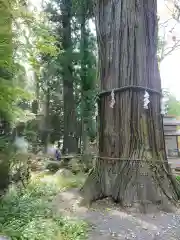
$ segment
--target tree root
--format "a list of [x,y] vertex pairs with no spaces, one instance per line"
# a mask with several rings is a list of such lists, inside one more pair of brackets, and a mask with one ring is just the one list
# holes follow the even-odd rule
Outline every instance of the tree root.
[[104,160],[97,160],[96,166],[90,173],[86,180],[84,185],[81,189],[80,192],[83,197],[87,203],[90,203],[97,200],[108,197],[111,197],[114,202],[119,203],[121,207],[128,207],[139,206],[140,212],[146,212],[150,205],[154,205],[159,209],[166,211],[172,211],[174,206],[177,206],[180,195],[180,186],[173,175],[168,167],[163,163],[150,164],[147,162],[142,163],[134,161],[126,161],[128,162],[117,161],[114,163],[108,163]]

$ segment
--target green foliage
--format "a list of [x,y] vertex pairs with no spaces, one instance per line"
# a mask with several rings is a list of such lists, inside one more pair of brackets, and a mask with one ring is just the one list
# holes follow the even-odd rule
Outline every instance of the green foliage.
[[64,178],[61,176],[57,176],[57,181],[62,188],[65,189],[80,188],[81,188],[85,180],[86,176],[84,174],[80,173],[78,173],[78,174],[67,177],[69,178]]
[[0,16],[1,14],[0,23],[0,69],[4,69],[4,73],[8,73],[6,74],[2,74],[0,77],[2,78],[6,78],[5,75],[9,75],[8,72],[13,73],[11,72],[12,62],[12,19],[10,10],[11,8],[11,3],[12,1],[5,2],[4,0],[0,0]]
[[[93,8],[94,10],[93,1],[89,0],[73,0],[72,3],[72,9],[74,10],[72,10],[75,15],[77,15],[77,17],[81,17],[83,12],[83,15],[85,12],[86,16],[86,20],[87,19],[93,18],[94,14]],[[84,12],[81,10],[85,10]]]
[[180,176],[176,176],[176,179],[179,183],[180,181]]
[[9,116],[9,112],[12,112],[12,104],[14,100],[14,97],[15,93],[10,80],[12,79],[12,49],[12,20],[11,18],[9,8],[10,10],[10,3],[6,3],[2,0],[0,2],[0,13],[1,17],[0,22],[0,111]]
[[93,167],[92,165],[93,159],[92,161],[93,157],[87,154],[88,155],[83,155],[82,158],[74,158],[68,163],[67,168],[74,174],[84,173],[89,172],[89,170]]
[[27,78],[26,71],[25,67],[18,62],[14,61],[13,68],[14,75],[13,78],[13,82],[14,86],[16,86],[22,89],[26,89]]
[[10,182],[10,168],[13,150],[12,145],[10,141],[10,139],[8,135],[4,135],[0,137],[0,198],[6,192],[9,186]]
[[38,126],[39,128],[39,120],[37,119],[36,118],[35,114],[32,118],[27,121],[24,122],[26,123],[25,126],[24,133],[28,142],[30,143],[28,144],[31,144],[32,149],[31,149],[33,153],[35,153],[39,151],[40,149],[40,135]]
[[1,154],[0,157],[0,198],[3,194],[4,196],[5,191],[8,189],[9,183],[9,176],[10,164],[9,160],[11,160],[6,156]]
[[18,109],[16,104],[19,99],[25,96],[25,98],[29,97],[22,88],[25,86],[18,81],[17,76],[22,79],[25,72],[22,66],[16,62],[13,54],[14,52],[13,36],[13,32],[12,23],[16,14],[14,16],[14,9],[15,5],[19,2],[14,1],[12,5],[12,1],[8,1],[0,0],[0,11],[1,16],[0,25],[0,62],[0,111],[6,119],[6,120],[11,121],[14,119],[14,115],[17,113]]
[[13,155],[10,160],[10,174],[11,183],[24,187],[29,183],[31,175],[30,166],[29,156],[28,154],[24,154],[16,152],[14,152]]
[[[52,34],[50,34],[50,29],[47,24],[46,17],[43,15],[33,13],[27,6],[26,1],[18,1],[20,0],[10,1],[0,0],[0,12],[1,16],[0,23],[0,92],[0,120],[4,120],[9,126],[8,131],[4,134],[9,134],[10,130],[10,126],[15,125],[19,120],[26,121],[26,119],[22,119],[25,115],[18,105],[21,102],[31,98],[31,95],[24,90],[27,84],[26,70],[23,64],[28,62],[34,67],[37,74],[40,74],[40,54],[46,54],[51,56],[55,56],[57,51],[56,40]],[[9,181],[9,176],[10,158],[6,159],[1,159],[1,185],[0,190],[4,190],[1,188],[3,185],[6,189]],[[4,152],[6,146],[6,142],[0,141],[1,148],[0,150]],[[27,135],[32,138],[36,138],[31,134]],[[4,177],[4,183],[2,182]]]
[[168,114],[171,115],[179,117],[180,115],[180,101],[177,100],[175,96],[171,95],[169,97],[168,104],[167,102],[168,106]]
[[178,117],[180,116],[180,101],[177,100],[175,96],[171,93],[167,91],[163,91],[165,92],[163,94],[166,99],[167,97],[167,111],[168,115],[170,115]]
[[0,111],[3,115],[8,121],[15,122],[18,117],[21,116],[22,116],[22,112],[20,108],[17,105],[19,101],[21,98],[28,99],[29,99],[29,94],[28,94],[22,89],[13,85],[12,83],[7,83],[3,81],[1,81],[2,85],[0,85],[0,94],[1,92],[0,99]]
[[48,162],[46,166],[46,170],[47,168],[50,172],[54,173],[57,172],[60,168],[61,167],[60,162],[54,161],[50,161],[52,162]]
[[86,238],[87,225],[83,222],[72,221],[59,216],[52,211],[51,201],[56,194],[60,191],[58,186],[51,182],[43,182],[40,180],[35,180],[21,193],[12,188],[9,193],[1,200],[0,209],[0,231],[2,235],[10,236],[14,240],[45,240],[49,239],[54,240],[85,240]]

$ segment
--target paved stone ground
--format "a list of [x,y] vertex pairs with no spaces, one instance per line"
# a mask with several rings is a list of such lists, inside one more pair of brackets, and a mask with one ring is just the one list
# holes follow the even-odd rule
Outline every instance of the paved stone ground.
[[53,204],[54,209],[62,214],[80,219],[87,221],[91,225],[92,229],[89,234],[89,240],[109,240],[113,239],[120,240],[180,240],[180,214],[177,210],[176,213],[164,213],[163,212],[145,215],[135,212],[133,214],[126,211],[121,210],[115,205],[107,200],[98,202],[93,205],[91,209],[80,205],[81,199],[79,195],[77,190],[73,189],[61,193],[54,199]]

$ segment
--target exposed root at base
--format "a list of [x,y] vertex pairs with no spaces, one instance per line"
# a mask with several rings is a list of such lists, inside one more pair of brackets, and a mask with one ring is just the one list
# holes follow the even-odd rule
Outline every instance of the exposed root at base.
[[143,165],[136,162],[132,163],[133,162],[124,163],[120,162],[113,164],[107,163],[107,161],[97,161],[96,167],[91,171],[85,183],[80,192],[84,199],[86,203],[90,204],[94,201],[109,197],[116,203],[119,203],[121,207],[138,207],[140,211],[144,213],[148,212],[152,205],[158,209],[156,210],[162,210],[168,212],[173,211],[174,207],[178,205],[178,201],[180,198],[180,186],[169,169],[165,167],[163,162],[157,166],[151,165]]

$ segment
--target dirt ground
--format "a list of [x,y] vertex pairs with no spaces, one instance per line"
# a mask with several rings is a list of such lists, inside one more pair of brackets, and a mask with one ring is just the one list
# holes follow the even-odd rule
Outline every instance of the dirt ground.
[[165,213],[161,212],[152,214],[148,214],[144,215],[137,212],[131,213],[121,209],[116,205],[109,200],[105,200],[99,201],[93,204],[90,208],[81,205],[81,199],[77,189],[70,189],[70,190],[62,192],[54,199],[53,204],[54,210],[64,215],[87,221],[90,225],[91,229],[89,233],[89,240],[109,240],[113,239],[120,240],[174,240],[180,240],[180,214],[179,210],[174,213]]

